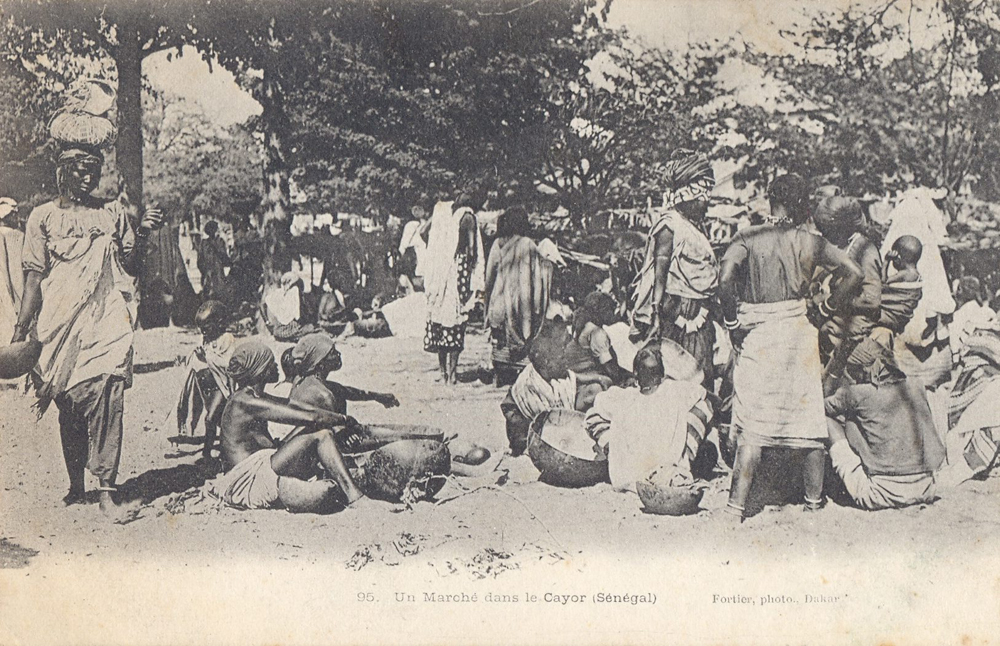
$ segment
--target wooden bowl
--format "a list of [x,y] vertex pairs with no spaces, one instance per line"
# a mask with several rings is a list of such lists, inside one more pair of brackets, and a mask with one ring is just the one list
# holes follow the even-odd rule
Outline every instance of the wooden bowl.
[[0,379],[13,379],[25,375],[37,365],[42,349],[42,344],[32,338],[22,342],[16,343],[0,348]]
[[592,486],[609,480],[607,461],[594,453],[594,442],[587,434],[584,427],[584,414],[573,410],[555,409],[538,415],[532,423],[529,432],[527,452],[534,465],[540,472],[539,480],[553,486],[573,488]]
[[700,503],[704,494],[704,489],[698,489],[691,487],[673,487],[665,485],[660,485],[647,481],[636,481],[636,490],[646,512],[654,514],[676,516],[692,515],[698,513]]

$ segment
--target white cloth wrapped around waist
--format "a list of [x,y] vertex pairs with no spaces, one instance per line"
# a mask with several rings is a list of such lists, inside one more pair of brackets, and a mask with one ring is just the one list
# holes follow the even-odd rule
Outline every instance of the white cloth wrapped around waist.
[[733,422],[744,440],[752,444],[793,448],[818,448],[827,437],[824,401],[822,386],[822,368],[818,347],[818,331],[807,319],[805,301],[793,300],[771,303],[739,305],[740,326],[748,331],[736,361],[733,375],[734,385]]

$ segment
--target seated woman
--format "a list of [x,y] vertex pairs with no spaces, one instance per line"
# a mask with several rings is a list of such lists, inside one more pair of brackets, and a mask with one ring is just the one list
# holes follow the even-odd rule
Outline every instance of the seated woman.
[[593,402],[594,396],[614,385],[622,385],[630,376],[629,372],[620,367],[609,337],[603,326],[614,324],[617,320],[616,313],[617,305],[612,295],[599,291],[594,291],[586,297],[582,306],[575,312],[572,329],[572,342],[567,344],[565,357],[567,369],[576,374],[579,383],[586,393],[585,399],[589,399],[580,410],[586,410]]
[[557,408],[584,410],[592,403],[592,397],[584,396],[581,400],[578,375],[567,369],[564,349],[572,340],[565,326],[559,322],[549,321],[541,330],[532,343],[528,355],[529,363],[521,372],[500,406],[506,421],[506,432],[512,455],[517,457],[527,449],[527,438],[531,423],[538,414]]
[[178,436],[170,439],[174,443],[187,443],[187,438],[200,442],[192,435],[204,412],[205,434],[203,440],[202,460],[211,459],[219,425],[226,402],[235,388],[227,369],[235,342],[233,335],[225,331],[228,322],[225,307],[221,302],[211,300],[204,303],[196,312],[195,321],[203,335],[202,344],[194,349],[187,362],[188,374],[178,402],[177,411]]
[[873,339],[867,339],[855,349],[855,361],[847,366],[851,383],[844,384],[825,401],[831,445],[829,452],[832,465],[855,504],[864,509],[873,510],[900,507],[932,501],[935,497],[933,472],[943,463],[945,453],[934,426],[933,418],[925,390],[921,384],[906,377],[898,368],[890,352]]
[[[236,347],[227,369],[236,383],[237,389],[225,407],[221,424],[221,451],[225,473],[211,484],[212,492],[230,506],[245,509],[266,509],[281,506],[306,511],[317,511],[330,508],[330,502],[337,498],[351,506],[365,499],[345,465],[331,427],[347,425],[352,421],[344,415],[298,403],[287,402],[266,394],[263,387],[278,380],[278,370],[272,350],[258,341],[247,341]],[[268,422],[302,425],[279,443],[270,436]],[[308,481],[315,475],[317,462],[332,480]]]
[[293,387],[289,395],[290,401],[309,405],[347,415],[347,401],[374,401],[387,408],[399,406],[399,402],[393,394],[368,391],[350,387],[325,379],[329,373],[339,370],[342,366],[342,358],[332,338],[327,333],[308,334],[282,356],[283,365],[288,361],[286,376],[292,380]]
[[319,330],[314,324],[301,324],[301,300],[300,291],[301,281],[294,272],[290,271],[282,275],[278,285],[264,286],[264,297],[261,303],[261,315],[268,329],[277,341],[296,341],[306,335]]
[[611,483],[618,491],[634,491],[636,481],[645,480],[655,472],[670,475],[670,482],[678,485],[694,480],[693,469],[703,476],[702,463],[710,470],[716,458],[696,460],[705,440],[713,413],[707,392],[700,383],[701,373],[697,374],[697,382],[667,379],[662,355],[656,346],[646,346],[635,355],[633,369],[639,388],[614,387],[597,395],[592,408],[586,418],[587,431],[607,456]]

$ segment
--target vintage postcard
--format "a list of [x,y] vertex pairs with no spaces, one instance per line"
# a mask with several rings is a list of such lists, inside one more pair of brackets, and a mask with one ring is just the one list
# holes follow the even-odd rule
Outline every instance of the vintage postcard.
[[809,644],[976,645],[1000,642],[1000,477],[1000,1],[990,0],[0,0],[0,644],[189,645],[238,644]]

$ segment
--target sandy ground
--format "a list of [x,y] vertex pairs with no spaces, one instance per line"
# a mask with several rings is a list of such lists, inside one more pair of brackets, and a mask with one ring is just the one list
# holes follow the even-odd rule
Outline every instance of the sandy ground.
[[[327,590],[319,597],[336,608],[353,608],[352,630],[378,629],[380,621],[424,630],[407,617],[405,599],[376,622],[357,604],[369,590],[384,605],[395,592],[449,589],[485,593],[484,584],[506,590],[527,581],[539,595],[574,581],[588,594],[604,583],[676,594],[671,612],[658,617],[677,630],[716,605],[713,594],[763,591],[766,586],[798,595],[809,588],[858,599],[858,604],[817,618],[786,608],[762,627],[770,631],[827,625],[824,639],[835,635],[901,637],[873,615],[866,624],[843,623],[855,613],[897,612],[879,603],[917,613],[953,612],[970,620],[968,635],[1000,619],[1000,568],[994,555],[1000,522],[1000,478],[968,483],[932,505],[873,514],[832,504],[819,513],[805,514],[800,505],[769,506],[737,529],[721,512],[729,487],[726,473],[714,480],[697,516],[674,518],[645,515],[635,494],[617,494],[607,485],[568,491],[540,484],[528,458],[505,459],[492,475],[448,484],[435,503],[423,502],[411,509],[388,504],[326,516],[222,509],[195,494],[206,478],[192,454],[179,456],[166,438],[175,433],[172,411],[186,370],[179,364],[199,339],[193,332],[170,329],[139,332],[134,388],[127,392],[124,447],[119,482],[135,511],[126,523],[108,523],[93,504],[64,508],[60,501],[67,488],[54,409],[37,423],[30,408],[34,398],[0,391],[0,632],[0,642],[28,640],[41,629],[24,611],[64,597],[65,640],[98,643],[110,638],[92,623],[103,596],[120,600],[109,612],[121,613],[136,603],[173,627],[152,637],[131,626],[137,616],[115,624],[137,643],[197,643],[214,633],[186,633],[186,623],[199,620],[190,610],[208,605],[220,612],[225,599],[274,609],[308,589]],[[488,353],[486,337],[470,333],[460,369],[464,383],[449,388],[437,383],[436,359],[422,351],[419,339],[349,340],[341,344],[345,365],[338,377],[346,384],[396,393],[402,406],[391,410],[372,403],[353,404],[351,413],[363,421],[429,424],[503,454],[506,442],[499,404],[505,393],[475,378]],[[239,632],[239,625],[226,628],[234,643],[343,640],[310,624],[305,633]],[[700,642],[722,643],[741,617],[733,613],[700,620]],[[548,640],[586,642],[606,633],[572,631],[557,621],[533,636]],[[464,641],[462,629],[476,613],[436,627],[431,642]],[[503,630],[477,634],[475,641],[521,641]],[[207,576],[204,595],[187,588],[187,576]],[[948,629],[946,642],[966,634],[934,617],[933,626]],[[280,571],[292,571],[302,584],[293,588]],[[135,575],[128,587],[100,585]],[[516,629],[509,610],[495,620]],[[665,634],[637,631],[634,641]],[[237,567],[241,578],[216,578]],[[910,642],[920,643],[934,633],[920,632]],[[333,614],[319,624],[330,631]],[[523,629],[536,619],[525,615]]]

